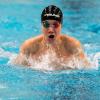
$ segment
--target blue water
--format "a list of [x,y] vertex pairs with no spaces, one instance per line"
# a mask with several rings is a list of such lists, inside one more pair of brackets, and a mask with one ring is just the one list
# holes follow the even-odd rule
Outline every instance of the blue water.
[[[100,45],[100,1],[98,0],[59,0],[55,1],[51,0],[47,1],[43,0],[36,0],[35,2],[32,0],[19,0],[13,0],[15,1],[10,0],[7,3],[7,0],[1,0],[0,3],[0,100],[100,100]],[[41,12],[45,6],[49,5],[50,4],[54,4],[59,6],[62,10],[64,14],[64,19],[63,24],[62,33],[67,34],[76,38],[82,42],[85,52],[89,58],[91,62],[93,62],[98,65],[93,67],[95,68],[94,69],[88,70],[62,71],[44,71],[34,70],[30,68],[26,68],[18,66],[14,66],[8,63],[12,57],[18,54],[20,46],[26,39],[39,35],[41,32],[41,27],[40,18]]]

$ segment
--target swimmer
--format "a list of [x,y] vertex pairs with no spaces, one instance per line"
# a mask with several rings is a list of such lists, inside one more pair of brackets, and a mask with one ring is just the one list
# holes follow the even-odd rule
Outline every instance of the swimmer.
[[[61,32],[63,20],[63,14],[61,10],[56,6],[52,5],[51,5],[47,7],[43,10],[43,11],[41,15],[42,30],[42,34],[40,35],[27,40],[23,43],[20,49],[20,52],[14,62],[16,64],[27,66],[31,66],[31,62],[30,64],[29,59],[33,60],[33,64],[34,62],[34,60],[39,61],[41,61],[41,56],[43,56],[48,50],[49,54],[53,54],[51,53],[54,52],[57,58],[58,59],[64,59],[62,60],[58,60],[61,61],[62,62],[57,62],[57,60],[52,60],[54,61],[50,63],[54,64],[54,62],[57,66],[56,65],[55,69],[68,69],[66,66],[66,68],[61,66],[61,63],[64,62],[69,63],[72,58],[74,58],[80,60],[85,67],[83,68],[87,68],[89,64],[85,55],[82,49],[82,47],[79,41],[74,38],[67,35],[62,34]],[[69,69],[76,69],[76,67],[72,68],[72,67]],[[55,58],[52,58],[48,60],[51,60]],[[61,67],[58,67],[59,66]]]

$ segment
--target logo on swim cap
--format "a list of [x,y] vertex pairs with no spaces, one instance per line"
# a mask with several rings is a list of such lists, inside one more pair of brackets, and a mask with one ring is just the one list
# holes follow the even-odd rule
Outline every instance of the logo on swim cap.
[[63,15],[61,10],[57,7],[53,5],[49,5],[51,6],[46,7],[43,11],[41,15],[41,22],[45,21],[46,20],[56,20],[60,22],[61,24],[63,20]]
[[59,15],[51,14],[46,14],[43,16],[50,16],[61,17]]

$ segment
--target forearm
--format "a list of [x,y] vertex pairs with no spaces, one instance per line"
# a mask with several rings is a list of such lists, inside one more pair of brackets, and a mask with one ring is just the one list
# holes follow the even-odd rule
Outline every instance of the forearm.
[[86,68],[91,68],[91,64],[86,56],[82,51],[79,56],[79,58],[82,62],[82,64],[84,67],[84,68],[88,69]]
[[18,65],[29,66],[30,65],[26,56],[20,53],[15,59],[14,58],[13,64]]

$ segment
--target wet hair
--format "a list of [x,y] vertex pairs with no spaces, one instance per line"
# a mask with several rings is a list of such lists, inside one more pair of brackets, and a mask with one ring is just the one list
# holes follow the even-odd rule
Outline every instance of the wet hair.
[[57,8],[59,7],[52,5],[47,6],[42,12],[41,17],[41,22],[45,21],[46,20],[54,20],[59,21],[62,25],[63,19],[63,14],[61,10],[59,9],[61,8]]

